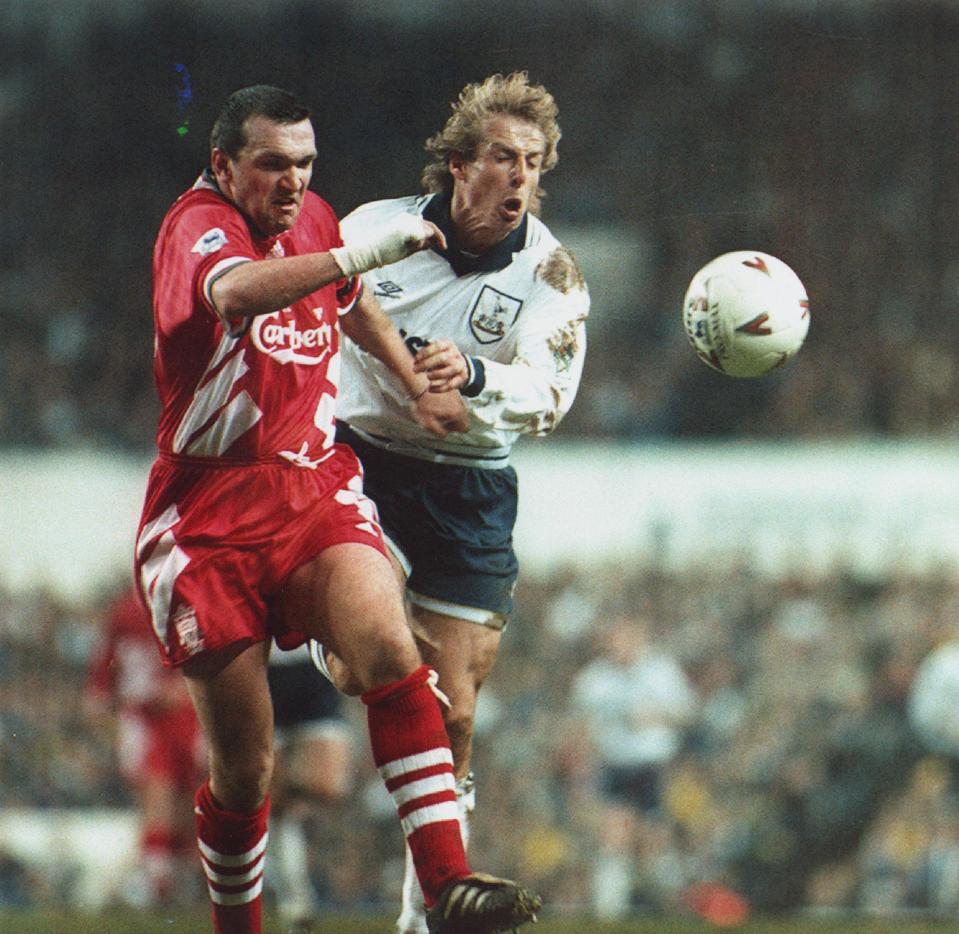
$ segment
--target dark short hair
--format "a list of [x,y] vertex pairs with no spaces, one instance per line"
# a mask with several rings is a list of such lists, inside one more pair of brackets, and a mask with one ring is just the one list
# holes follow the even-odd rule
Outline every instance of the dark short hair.
[[270,85],[255,85],[236,90],[227,100],[213,125],[210,136],[211,149],[221,149],[235,160],[246,143],[245,123],[250,117],[261,116],[280,124],[298,123],[310,117],[310,110],[293,93]]

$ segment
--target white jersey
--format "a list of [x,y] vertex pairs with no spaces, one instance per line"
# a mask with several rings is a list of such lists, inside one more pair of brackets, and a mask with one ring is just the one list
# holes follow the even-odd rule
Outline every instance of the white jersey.
[[[380,361],[344,339],[337,415],[368,441],[399,453],[439,461],[487,467],[506,467],[512,445],[521,434],[547,434],[571,407],[581,376],[586,346],[585,323],[589,310],[589,294],[574,258],[537,218],[528,214],[522,225],[493,250],[479,258],[428,250],[364,274],[364,286],[375,294],[413,352],[433,341],[449,338],[470,360],[476,376],[462,392],[470,414],[469,430],[440,439],[418,426],[412,417],[405,389]],[[420,213],[433,220],[445,196],[435,195],[372,202],[356,209],[340,223],[345,241],[381,226],[397,213]]]

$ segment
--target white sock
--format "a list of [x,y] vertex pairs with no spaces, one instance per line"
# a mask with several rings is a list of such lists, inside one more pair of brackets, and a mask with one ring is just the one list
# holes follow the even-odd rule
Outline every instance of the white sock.
[[599,854],[594,864],[593,879],[593,907],[597,917],[603,920],[621,919],[629,914],[633,885],[633,866],[629,856],[617,853],[604,852]]
[[272,867],[274,871],[274,883],[278,909],[284,917],[303,918],[310,916],[315,911],[315,898],[309,870],[308,846],[303,821],[291,816],[284,816],[272,822],[271,835]]
[[[396,924],[397,934],[428,934],[424,896],[418,880],[409,847],[406,848],[401,912]],[[475,806],[475,783],[471,772],[467,777],[456,782],[457,808],[464,849],[468,848],[470,832],[470,818]]]

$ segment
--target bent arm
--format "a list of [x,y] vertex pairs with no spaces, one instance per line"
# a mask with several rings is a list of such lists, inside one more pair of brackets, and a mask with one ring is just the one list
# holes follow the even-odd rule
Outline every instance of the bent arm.
[[493,428],[517,431],[524,434],[543,435],[552,432],[572,406],[581,377],[585,348],[585,329],[582,321],[573,320],[559,328],[546,338],[521,352],[509,364],[481,357],[473,357],[470,362],[478,375],[472,388],[468,383],[460,392],[468,397],[475,391],[469,407],[473,417]]
[[401,381],[410,399],[415,398],[428,389],[429,383],[426,377],[415,372],[413,368],[413,358],[394,324],[369,289],[364,289],[359,299],[349,312],[340,317],[342,331],[363,350],[380,360]]
[[464,431],[468,426],[468,415],[462,401],[456,393],[437,394],[428,392],[430,386],[429,379],[414,370],[413,357],[392,321],[382,308],[370,290],[365,290],[350,311],[340,317],[342,331],[363,350],[380,360],[402,384],[410,401],[411,415],[420,427],[441,438],[451,431]]
[[214,281],[210,289],[210,296],[215,307],[222,316],[231,321],[275,311],[285,307],[330,283],[343,278],[343,273],[330,252],[282,258],[241,262],[232,266]]
[[436,342],[421,350],[414,361],[414,369],[428,374],[433,390],[456,388],[467,401],[473,420],[494,429],[539,435],[551,432],[573,404],[582,372],[586,347],[585,323],[589,307],[587,293],[581,292],[570,296],[545,295],[540,303],[531,300],[524,311],[525,321],[510,359],[504,362],[490,357],[463,354],[449,341]]

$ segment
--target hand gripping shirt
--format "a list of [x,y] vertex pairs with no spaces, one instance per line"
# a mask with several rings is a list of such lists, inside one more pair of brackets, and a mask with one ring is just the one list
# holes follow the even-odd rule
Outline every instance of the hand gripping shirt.
[[[372,290],[413,353],[435,339],[451,339],[470,360],[475,376],[463,391],[470,414],[469,430],[439,439],[419,427],[411,416],[406,391],[379,361],[347,340],[343,347],[343,377],[336,415],[369,441],[394,451],[431,460],[494,468],[507,466],[511,447],[521,434],[543,435],[551,431],[571,407],[581,376],[586,346],[585,323],[590,308],[588,291],[573,256],[536,217],[527,214],[521,226],[488,253],[475,257],[459,252],[424,251],[363,275],[365,287]],[[448,200],[442,194],[372,202],[358,208],[341,222],[347,241],[401,213],[421,214],[449,232]]]
[[338,313],[355,302],[357,283],[329,284],[284,308],[241,321],[228,322],[218,314],[211,300],[211,287],[218,277],[239,263],[325,251],[341,244],[338,222],[330,206],[312,192],[307,192],[294,228],[273,238],[260,238],[233,204],[223,197],[207,174],[173,204],[161,226],[154,252],[154,317],[156,333],[154,372],[161,404],[157,443],[161,454],[238,463],[256,462],[280,456],[309,466],[326,457],[333,442],[333,418],[339,368]]

